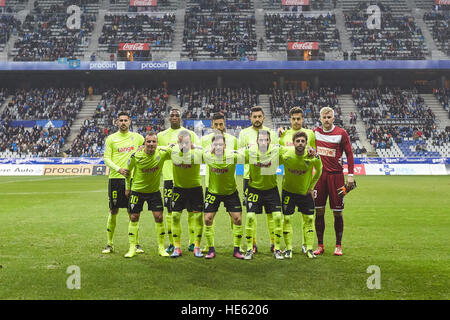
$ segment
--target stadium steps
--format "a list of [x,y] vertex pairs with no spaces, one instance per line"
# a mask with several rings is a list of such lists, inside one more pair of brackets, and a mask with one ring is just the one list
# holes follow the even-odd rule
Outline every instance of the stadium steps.
[[98,57],[99,56],[98,49],[99,42],[98,41],[102,33],[102,29],[104,25],[104,18],[106,14],[106,10],[105,10],[100,9],[96,17],[96,21],[94,29],[89,40],[89,44],[88,48],[85,52],[85,54],[84,58],[86,61],[90,61],[90,58],[91,54],[95,52],[96,57]]
[[95,112],[96,108],[101,100],[102,95],[93,95],[93,99],[89,101],[89,96],[87,96],[83,103],[83,105],[77,116],[73,122],[72,126],[70,128],[70,134],[61,150],[67,150],[75,139],[77,135],[78,135],[83,124],[86,119],[92,119]]
[[270,109],[270,95],[264,94],[260,94],[259,97],[259,105],[263,108],[265,117],[264,124],[265,126],[270,128],[271,129],[275,129],[274,126]]
[[445,110],[441,104],[436,98],[433,94],[421,94],[426,104],[432,110],[436,117],[436,123],[439,129],[439,130],[444,131],[446,127],[446,126],[450,126],[450,122],[449,115],[448,111]]
[[350,121],[350,113],[352,112],[357,114],[358,116],[356,123],[354,125],[358,134],[359,139],[361,143],[366,149],[368,153],[376,152],[368,139],[367,139],[365,126],[357,109],[357,107],[353,100],[352,96],[349,94],[345,94],[347,95],[342,95],[338,96],[339,104],[341,108],[342,112],[342,119],[345,125],[350,126],[349,119]]
[[185,1],[178,1],[178,8],[175,12],[175,22],[173,36],[172,45],[172,49],[169,51],[159,51],[161,52],[156,51],[152,52],[152,61],[181,61],[181,55],[183,42],[183,38],[185,19],[185,9],[186,5]]
[[[264,13],[264,9],[260,8],[255,8],[255,27],[257,46],[256,51],[257,49],[257,60],[265,60],[267,56],[271,56],[270,55],[266,55],[264,54],[264,50],[267,46],[266,45],[266,41],[267,41],[265,32]],[[259,41],[262,37],[263,41],[264,39],[263,50],[260,50]],[[258,6],[262,6],[262,3],[256,1],[255,6],[256,7],[258,2]]]
[[11,101],[13,97],[13,95],[9,95],[11,96],[8,96],[6,100],[0,105],[0,115],[3,114],[4,111],[8,105]]
[[[424,10],[413,8],[412,10],[412,14],[418,27],[422,30],[422,33],[424,37],[426,45],[428,49],[429,53],[429,57],[430,59],[434,59],[433,55],[431,54],[435,51],[438,51],[438,48],[428,27],[424,21],[423,18]],[[408,1],[412,2],[412,0]]]
[[335,14],[336,20],[336,28],[338,29],[339,33],[340,40],[341,46],[341,51],[345,52],[346,51],[350,54],[353,50],[353,48],[350,40],[349,33],[346,28],[345,24],[345,20],[343,10],[341,8],[333,10]]

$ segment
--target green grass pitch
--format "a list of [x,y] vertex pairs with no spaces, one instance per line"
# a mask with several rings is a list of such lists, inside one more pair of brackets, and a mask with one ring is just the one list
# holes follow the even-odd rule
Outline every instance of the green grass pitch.
[[[187,214],[183,213],[182,257],[177,259],[157,257],[155,229],[152,215],[146,211],[141,215],[140,230],[140,242],[147,252],[132,259],[122,257],[128,247],[127,233],[128,217],[123,208],[119,214],[115,236],[116,253],[102,256],[101,251],[106,243],[107,195],[107,177],[0,177],[0,299],[228,299],[449,299],[450,275],[450,196],[450,179],[446,176],[365,176],[357,178],[358,188],[347,196],[344,217],[343,257],[333,257],[334,239],[333,216],[327,208],[325,238],[325,255],[310,261],[300,253],[301,221],[298,212],[294,218],[294,255],[292,260],[275,260],[269,250],[268,231],[264,215],[258,216],[257,237],[260,251],[251,262],[232,258],[232,235],[228,216],[222,207],[216,218],[216,259],[210,260],[195,258],[187,249]],[[68,277],[67,268],[72,265],[79,266],[81,275],[81,289],[68,290],[66,283]],[[372,275],[366,272],[370,265],[379,266],[381,289],[367,289],[367,279]]]

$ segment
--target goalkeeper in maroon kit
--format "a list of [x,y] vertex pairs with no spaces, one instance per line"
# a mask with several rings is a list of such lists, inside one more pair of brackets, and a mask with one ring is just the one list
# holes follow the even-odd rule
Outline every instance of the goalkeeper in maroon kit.
[[[323,166],[323,171],[321,176],[314,189],[316,214],[315,223],[316,232],[318,240],[318,248],[313,252],[316,256],[324,253],[323,237],[325,228],[325,207],[328,196],[329,197],[330,207],[334,214],[334,225],[336,236],[336,247],[333,255],[342,256],[342,248],[341,243],[343,231],[343,221],[344,195],[356,186],[353,175],[354,171],[354,159],[350,140],[348,134],[344,129],[334,125],[334,109],[327,107],[320,109],[320,119],[322,126],[314,129],[315,136],[316,140],[317,152],[320,155]],[[348,172],[347,185],[345,182],[341,158],[344,152],[347,158]]]

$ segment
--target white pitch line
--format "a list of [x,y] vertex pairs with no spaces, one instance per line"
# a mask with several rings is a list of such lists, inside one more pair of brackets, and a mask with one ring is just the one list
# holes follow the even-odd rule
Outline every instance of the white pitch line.
[[71,194],[90,193],[94,192],[96,193],[105,192],[106,194],[107,190],[105,189],[102,189],[100,190],[79,191],[71,191],[51,192],[10,192],[12,193],[6,192],[1,193],[4,195],[34,195],[47,194],[45,195],[52,194]]
[[1,181],[0,179],[1,184],[11,183],[28,182],[42,181],[55,180],[72,179],[76,178],[80,178],[83,176],[73,176],[67,177],[67,176],[65,177],[56,177],[38,178],[38,177],[31,179],[19,180]]

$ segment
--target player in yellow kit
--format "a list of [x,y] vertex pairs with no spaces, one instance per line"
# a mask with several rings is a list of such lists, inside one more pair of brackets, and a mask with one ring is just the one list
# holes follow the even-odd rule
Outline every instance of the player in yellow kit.
[[[131,124],[131,119],[127,112],[122,111],[118,113],[117,124],[119,127],[119,131],[107,137],[105,143],[104,162],[110,169],[108,189],[110,211],[109,212],[107,224],[107,244],[102,253],[107,254],[114,252],[113,243],[113,237],[116,225],[116,219],[119,208],[128,208],[128,200],[125,194],[125,178],[130,174],[126,168],[128,159],[143,143],[144,139],[140,134],[128,131]],[[137,235],[136,240],[137,253],[142,253],[143,251],[139,244]]]
[[[155,221],[155,227],[157,235],[158,249],[159,256],[169,256],[164,247],[165,229],[163,221],[163,204],[160,189],[160,180],[163,167],[164,161],[170,158],[171,147],[167,148],[157,147],[157,134],[153,132],[146,135],[144,149],[132,154],[128,161],[127,169],[130,171],[130,175],[126,178],[126,193],[129,199],[128,207],[130,219],[128,231],[129,233],[129,241],[130,245],[129,250],[125,257],[130,258],[136,255],[136,245],[137,225],[145,202],[147,202],[148,210],[152,210]],[[131,186],[131,178],[134,180]]]

